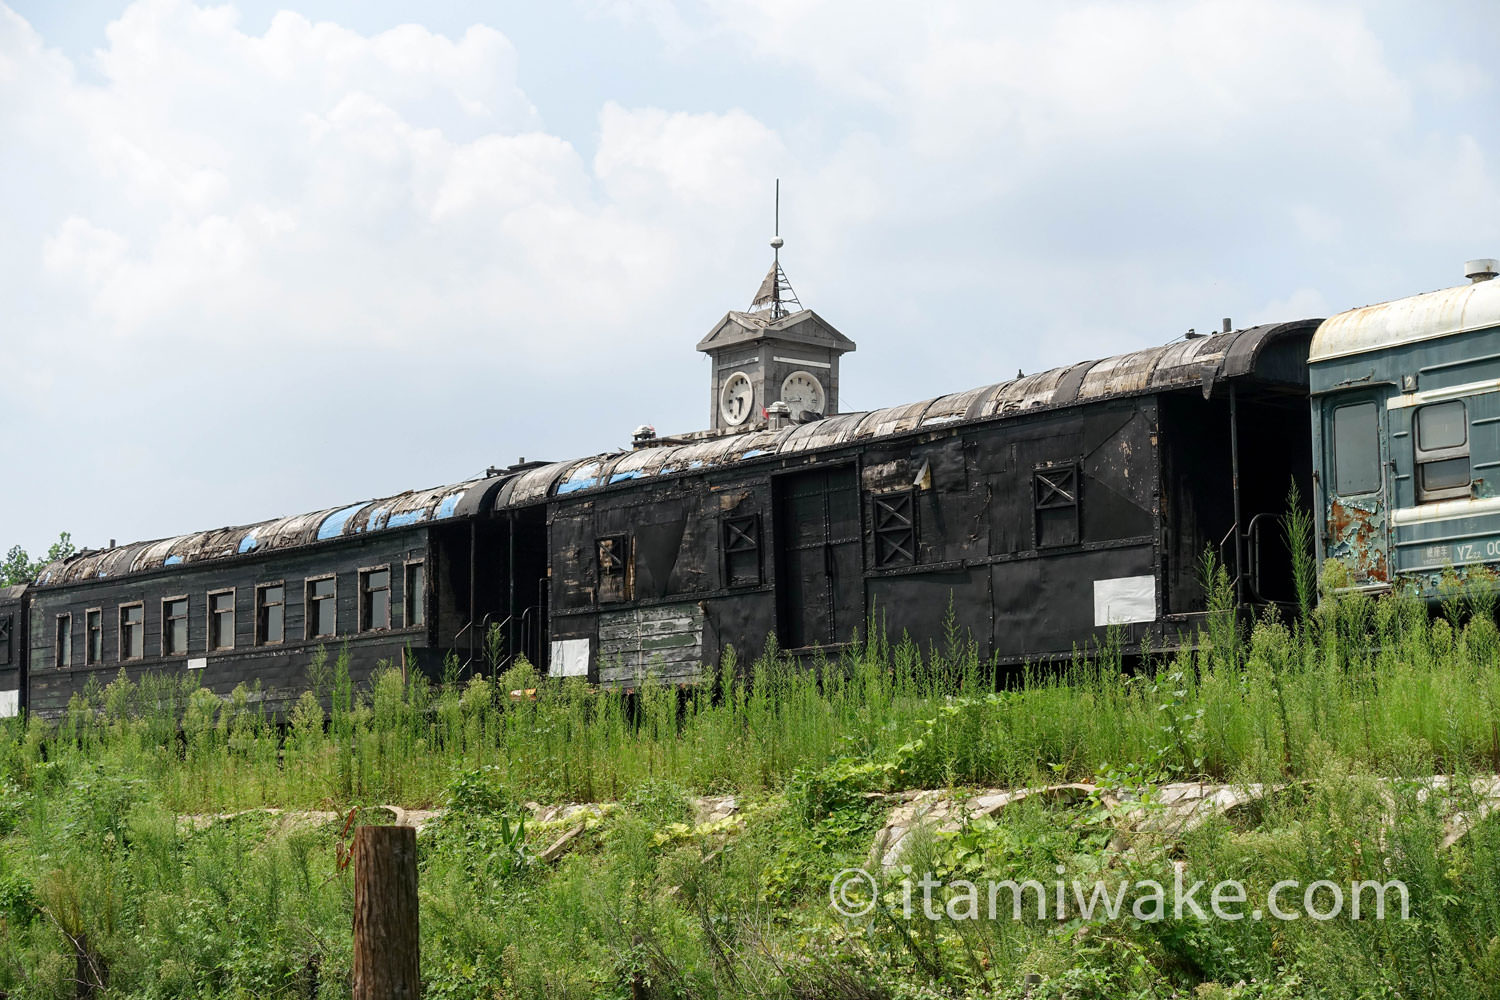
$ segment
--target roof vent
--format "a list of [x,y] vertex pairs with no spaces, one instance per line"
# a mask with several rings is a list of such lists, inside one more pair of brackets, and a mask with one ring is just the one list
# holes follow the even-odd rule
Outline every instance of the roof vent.
[[1465,275],[1473,284],[1489,280],[1500,274],[1500,261],[1490,258],[1467,260],[1464,271]]

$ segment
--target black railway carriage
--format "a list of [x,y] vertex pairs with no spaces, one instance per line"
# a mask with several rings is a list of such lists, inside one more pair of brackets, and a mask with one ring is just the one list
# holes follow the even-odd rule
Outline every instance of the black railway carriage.
[[517,568],[538,554],[508,538],[512,521],[479,517],[505,479],[501,476],[242,527],[228,528],[79,554],[45,569],[28,593],[29,653],[19,661],[19,702],[34,713],[56,715],[91,681],[108,684],[122,669],[133,679],[149,672],[195,672],[209,689],[225,695],[242,682],[257,684],[269,710],[282,711],[309,685],[307,666],[320,646],[333,658],[347,645],[352,679],[362,684],[382,661],[437,673],[449,653],[471,660],[480,656],[481,627],[513,601],[507,587]]
[[[609,684],[695,679],[730,646],[753,658],[773,632],[782,647],[807,656],[836,650],[874,621],[894,638],[906,632],[923,645],[940,640],[950,607],[962,632],[1003,664],[1066,655],[1118,625],[1129,642],[1170,648],[1203,608],[1195,564],[1205,547],[1220,548],[1247,602],[1290,596],[1287,570],[1266,533],[1294,478],[1310,493],[1306,358],[1315,322],[1272,325],[1196,338],[870,413],[745,416],[779,377],[799,391],[803,407],[820,404],[817,376],[853,345],[817,328],[828,361],[808,356],[820,340],[793,341],[806,310],[761,325],[777,338],[759,358],[798,370],[724,382],[724,426],[671,442],[644,435],[633,450],[560,463],[513,467],[479,480],[262,523],[83,553],[47,568],[31,588],[0,590],[0,713],[59,714],[75,692],[119,673],[189,672],[220,694],[256,681],[269,709],[283,711],[308,684],[307,666],[318,647],[349,650],[353,679],[363,683],[382,661],[437,674],[446,657],[479,670],[486,635],[499,635],[501,662],[523,655],[549,672]],[[729,318],[754,333],[755,317],[734,312]],[[743,335],[724,351],[750,351]]]
[[1309,495],[1311,459],[1305,431],[1306,355],[1316,320],[1229,332],[1043,373],[910,405],[552,465],[532,472],[501,502],[547,498],[550,565],[550,672],[621,684],[640,678],[689,679],[731,645],[752,656],[774,631],[783,650],[824,653],[864,631],[869,618],[893,637],[907,632],[922,645],[940,639],[950,606],[961,629],[1004,664],[1064,655],[1118,624],[1129,642],[1171,648],[1204,606],[1196,565],[1205,547],[1221,550],[1248,602],[1291,597],[1288,562],[1273,525],[1294,478]]

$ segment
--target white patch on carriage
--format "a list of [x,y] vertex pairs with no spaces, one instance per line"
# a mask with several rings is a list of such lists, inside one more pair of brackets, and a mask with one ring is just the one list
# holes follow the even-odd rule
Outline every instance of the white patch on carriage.
[[588,638],[552,641],[549,669],[549,676],[586,676],[589,669],[590,641]]
[[1153,621],[1157,618],[1154,576],[1147,575],[1129,577],[1094,580],[1094,622],[1096,626]]

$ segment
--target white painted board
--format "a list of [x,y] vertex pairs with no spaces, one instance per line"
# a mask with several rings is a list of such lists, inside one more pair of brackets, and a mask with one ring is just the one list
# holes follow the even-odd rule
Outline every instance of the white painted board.
[[0,691],[0,718],[16,717],[19,713],[19,690],[11,690],[7,691]]
[[557,640],[552,641],[549,669],[549,676],[586,676],[589,668],[590,642],[588,638]]
[[1094,581],[1094,625],[1099,626],[1154,621],[1157,616],[1154,577],[1149,575],[1103,579]]

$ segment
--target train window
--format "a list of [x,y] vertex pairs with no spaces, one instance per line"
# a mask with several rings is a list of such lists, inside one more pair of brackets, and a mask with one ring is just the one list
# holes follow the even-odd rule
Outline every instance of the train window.
[[86,612],[85,647],[85,665],[92,665],[101,663],[103,659],[102,634],[102,611],[98,609],[91,609]]
[[208,598],[208,649],[213,650],[233,649],[235,634],[235,595],[233,590],[209,593]]
[[1333,412],[1334,470],[1334,490],[1337,495],[1346,496],[1370,493],[1379,489],[1381,481],[1376,403],[1371,400],[1338,407]]
[[189,602],[187,596],[162,600],[162,656],[184,655],[187,651]]
[[305,634],[306,638],[316,638],[335,635],[337,630],[336,595],[336,580],[333,576],[309,581],[306,585],[306,603]]
[[144,657],[144,606],[140,603],[121,605],[119,612],[119,641],[120,656],[121,660],[136,660]]
[[1426,502],[1468,496],[1471,482],[1466,405],[1461,399],[1421,407],[1414,413],[1415,435],[1415,456],[1418,502]]
[[404,624],[408,627],[416,627],[425,625],[426,598],[425,591],[425,564],[420,561],[406,564],[403,596],[404,600]]
[[261,585],[256,590],[256,644],[260,645],[281,643],[284,639],[285,609],[285,591],[283,583]]
[[760,550],[760,526],[758,514],[724,518],[722,531],[723,535],[724,578],[726,587],[758,586],[762,583]]
[[361,601],[360,606],[360,631],[366,631],[390,628],[390,572],[388,567],[361,571],[360,576]]
[[72,647],[71,614],[60,614],[56,618],[55,666],[60,668],[72,666]]
[[1034,521],[1035,543],[1038,548],[1059,545],[1076,544],[1079,540],[1079,478],[1077,465],[1038,468],[1034,474]]
[[875,569],[881,569],[914,565],[916,561],[916,526],[914,496],[913,490],[872,497],[872,513]]
[[600,603],[613,602],[629,599],[628,560],[628,536],[623,534],[598,537],[597,543],[598,594]]

